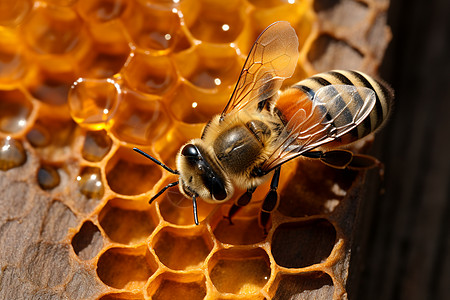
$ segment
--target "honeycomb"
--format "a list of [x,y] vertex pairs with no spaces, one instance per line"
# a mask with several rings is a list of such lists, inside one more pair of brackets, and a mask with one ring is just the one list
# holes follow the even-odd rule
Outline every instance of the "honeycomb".
[[[82,0],[14,1],[0,0],[0,264],[0,298],[79,299],[345,299],[356,214],[365,182],[364,172],[331,169],[316,161],[298,159],[283,166],[280,184],[280,205],[273,214],[271,227],[266,237],[258,224],[259,207],[269,185],[258,188],[251,204],[238,213],[232,226],[224,218],[233,200],[223,205],[213,205],[198,201],[200,226],[193,225],[192,204],[173,187],[150,206],[147,200],[168,183],[175,177],[131,150],[135,145],[174,168],[176,151],[189,139],[199,137],[202,127],[214,114],[221,112],[231,93],[250,47],[261,31],[276,20],[290,21],[299,36],[301,50],[296,73],[284,83],[288,85],[315,73],[335,68],[357,69],[375,75],[391,35],[385,23],[388,0],[337,1],[317,0],[171,0]],[[356,144],[355,150],[364,150],[370,142]]]

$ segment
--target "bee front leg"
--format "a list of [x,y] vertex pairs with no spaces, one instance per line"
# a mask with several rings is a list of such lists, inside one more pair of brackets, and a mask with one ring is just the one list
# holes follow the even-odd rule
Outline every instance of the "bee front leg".
[[279,198],[278,195],[277,190],[279,182],[281,167],[275,169],[270,186],[270,189],[265,198],[262,205],[259,220],[260,225],[263,229],[266,236],[268,232],[268,224],[270,220],[270,216],[272,211],[277,207]]
[[228,220],[231,225],[232,223],[232,218],[242,207],[247,205],[251,200],[253,194],[257,187],[253,187],[248,189],[247,190],[232,206],[229,211],[227,216],[223,217]]

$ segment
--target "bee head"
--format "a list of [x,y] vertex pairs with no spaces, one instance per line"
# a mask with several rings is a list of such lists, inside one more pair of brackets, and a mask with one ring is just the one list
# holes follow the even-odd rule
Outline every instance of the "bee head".
[[177,156],[177,166],[180,176],[179,175],[180,190],[184,195],[190,198],[197,196],[201,197],[204,201],[212,203],[222,202],[230,199],[233,193],[233,186],[221,168],[213,158],[213,156],[208,152],[201,139],[195,139],[182,147]]

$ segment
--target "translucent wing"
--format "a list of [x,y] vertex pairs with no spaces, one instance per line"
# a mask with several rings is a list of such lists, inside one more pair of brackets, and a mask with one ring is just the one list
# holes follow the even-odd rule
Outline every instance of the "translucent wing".
[[291,114],[286,125],[274,143],[275,148],[265,163],[262,167],[262,171],[269,171],[291,159],[315,148],[335,140],[348,133],[362,122],[369,114],[372,110],[376,102],[376,97],[374,91],[368,88],[349,85],[329,85],[321,88],[316,92],[312,101],[306,96],[296,102],[291,104],[289,108],[285,108],[281,110],[282,112],[290,109]]
[[285,21],[281,21],[272,24],[262,32],[252,47],[244,65],[237,83],[232,95],[222,113],[223,116],[233,110],[239,110],[251,103],[256,105],[261,101],[270,98],[279,90],[284,79],[292,76],[296,66],[299,54],[298,49],[298,39],[294,29]]

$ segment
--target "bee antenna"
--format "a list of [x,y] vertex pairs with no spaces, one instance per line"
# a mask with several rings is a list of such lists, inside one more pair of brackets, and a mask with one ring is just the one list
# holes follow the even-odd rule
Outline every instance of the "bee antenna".
[[150,204],[157,198],[167,190],[167,189],[176,185],[180,182],[178,181],[170,183],[164,187],[154,196],[149,200],[149,204]]
[[[147,153],[135,147],[134,146],[133,150],[144,156],[152,161],[166,170],[173,174],[179,175],[179,172],[176,170],[174,170],[164,164],[153,157]],[[158,194],[159,196],[159,193]]]

